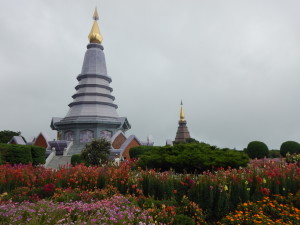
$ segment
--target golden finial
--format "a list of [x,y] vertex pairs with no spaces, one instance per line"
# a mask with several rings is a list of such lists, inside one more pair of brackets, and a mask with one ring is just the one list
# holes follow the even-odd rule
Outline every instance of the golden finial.
[[89,36],[88,36],[90,43],[97,43],[101,44],[103,39],[101,34],[100,31],[97,21],[99,18],[97,10],[97,9],[96,7],[93,15],[94,23],[90,32]]
[[182,100],[181,99],[181,103],[180,114],[180,121],[185,121],[185,117],[184,112]]

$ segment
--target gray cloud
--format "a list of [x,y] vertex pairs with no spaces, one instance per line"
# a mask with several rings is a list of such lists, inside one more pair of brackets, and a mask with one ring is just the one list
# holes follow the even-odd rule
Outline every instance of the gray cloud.
[[198,1],[194,0],[184,1],[139,1],[135,0],[121,1],[40,1],[36,0],[20,1],[2,1],[0,12],[0,78],[1,107],[0,114],[0,129],[20,130],[27,137],[35,135],[44,130],[55,139],[55,134],[49,127],[52,116],[65,116],[76,84],[76,76],[80,73],[85,49],[88,42],[87,36],[92,25],[91,17],[94,7],[98,6],[100,17],[99,25],[104,38],[103,42],[109,74],[112,78],[113,94],[119,107],[118,112],[121,116],[127,116],[133,128],[127,133],[133,133],[143,139],[152,134],[156,144],[163,144],[167,138],[175,138],[178,123],[180,99],[183,99],[189,129],[193,137],[199,140],[220,146],[242,149],[252,140],[262,140],[271,148],[279,148],[282,142],[288,140],[300,141],[300,133],[298,116],[300,112],[299,100],[300,96],[299,85],[300,28],[299,1],[237,1]]

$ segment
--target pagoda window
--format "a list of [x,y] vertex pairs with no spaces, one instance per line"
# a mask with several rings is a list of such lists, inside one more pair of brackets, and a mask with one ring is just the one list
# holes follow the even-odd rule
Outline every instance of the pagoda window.
[[80,131],[80,142],[83,143],[87,143],[92,141],[94,134],[94,132],[90,130],[82,130],[84,131]]
[[107,140],[110,140],[112,136],[112,132],[108,130],[103,130],[101,131],[100,132],[100,138],[103,138]]
[[69,141],[73,141],[74,139],[74,132],[72,131],[69,131],[65,132],[65,140]]

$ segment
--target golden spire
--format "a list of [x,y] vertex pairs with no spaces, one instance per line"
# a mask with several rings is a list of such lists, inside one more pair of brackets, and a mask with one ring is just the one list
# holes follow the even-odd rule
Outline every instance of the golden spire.
[[181,103],[180,114],[180,121],[185,121],[185,117],[184,112],[182,100],[181,99]]
[[97,21],[99,18],[97,10],[97,9],[96,7],[93,15],[94,23],[90,32],[89,36],[88,36],[90,43],[97,43],[101,44],[101,43],[103,39],[98,26]]

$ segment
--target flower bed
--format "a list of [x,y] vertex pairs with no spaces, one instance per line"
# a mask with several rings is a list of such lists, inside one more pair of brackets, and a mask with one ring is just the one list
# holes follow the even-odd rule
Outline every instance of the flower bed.
[[[286,196],[290,193],[294,194],[299,191],[300,183],[300,169],[299,164],[295,163],[288,164],[283,161],[263,160],[254,160],[248,167],[237,169],[226,169],[220,168],[200,174],[176,174],[172,171],[162,172],[137,168],[135,162],[123,163],[118,167],[113,166],[93,167],[87,167],[83,165],[55,170],[47,169],[43,167],[34,167],[30,165],[0,165],[0,199],[7,201],[11,199],[18,202],[23,201],[38,201],[42,199],[48,199],[59,202],[78,201],[89,203],[93,201],[101,201],[122,194],[138,207],[149,212],[153,219],[168,224],[177,220],[188,221],[188,217],[193,219],[196,224],[202,224],[205,215],[206,220],[212,222],[220,219],[236,208],[240,204],[248,201],[256,202],[267,196],[279,195]],[[174,221],[163,221],[162,217],[170,218],[173,214]],[[152,203],[158,207],[159,211],[153,210]]]
[[80,202],[61,202],[59,203],[51,201],[43,200],[33,203],[26,201],[21,203],[9,202],[0,205],[0,224],[100,224],[154,224],[153,217],[149,215],[148,210],[142,210],[133,204],[124,197],[122,196],[116,195],[112,198],[89,203]]

